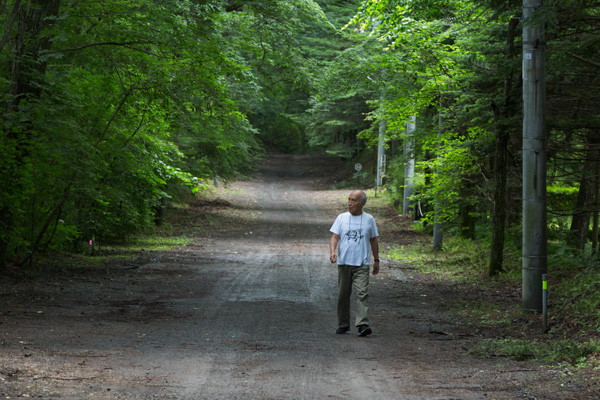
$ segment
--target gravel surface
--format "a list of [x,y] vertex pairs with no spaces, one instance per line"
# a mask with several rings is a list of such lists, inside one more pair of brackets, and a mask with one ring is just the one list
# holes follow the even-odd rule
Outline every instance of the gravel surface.
[[[122,261],[114,260],[105,265],[53,270],[34,279],[5,278],[0,285],[0,398],[89,399],[541,399],[589,399],[585,385],[567,377],[561,368],[544,368],[532,363],[519,363],[502,358],[484,359],[466,355],[466,349],[478,338],[443,308],[464,293],[450,285],[444,286],[417,271],[382,259],[382,273],[371,277],[371,311],[373,334],[366,338],[356,337],[356,330],[344,335],[335,335],[336,267],[328,263],[329,228],[337,213],[345,211],[348,190],[327,190],[328,169],[335,165],[323,157],[272,155],[256,179],[233,183],[196,202],[171,222],[178,227],[186,226],[198,235],[190,245],[169,251],[141,251]],[[380,225],[382,247],[393,239],[396,245],[426,239],[414,234],[407,220],[405,231],[390,232]]]

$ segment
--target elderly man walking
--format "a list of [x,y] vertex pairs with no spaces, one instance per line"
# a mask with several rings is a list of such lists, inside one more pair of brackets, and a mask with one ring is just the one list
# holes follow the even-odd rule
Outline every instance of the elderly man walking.
[[338,323],[337,334],[344,334],[350,330],[350,298],[353,288],[357,296],[357,303],[355,325],[358,329],[358,335],[363,337],[372,333],[368,316],[368,290],[370,266],[370,256],[371,250],[374,258],[373,275],[379,273],[379,261],[378,230],[373,216],[363,211],[368,196],[362,191],[357,190],[350,193],[348,200],[348,212],[338,215],[330,230],[332,234],[330,242],[330,263],[338,263],[338,289],[337,313]]

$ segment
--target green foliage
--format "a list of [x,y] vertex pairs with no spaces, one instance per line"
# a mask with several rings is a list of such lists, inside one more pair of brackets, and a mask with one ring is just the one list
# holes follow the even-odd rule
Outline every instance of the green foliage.
[[[300,153],[307,150],[306,140],[303,127],[289,116],[281,114],[277,115],[275,114],[268,118],[260,117],[256,124],[261,130],[261,139],[270,144],[287,153]],[[261,126],[267,119],[270,123]]]
[[549,240],[557,240],[564,241],[568,233],[570,220],[564,217],[564,214],[569,212],[576,202],[579,188],[576,186],[568,186],[563,183],[552,185],[547,186],[547,208],[553,212],[548,214],[548,236]]
[[[564,318],[566,324],[572,329],[578,332],[580,336],[595,335],[600,334],[600,296],[598,293],[598,282],[600,282],[600,271],[595,263],[589,268],[580,270],[575,274],[567,272],[568,270],[573,268],[571,264],[577,259],[571,256],[570,261],[566,266],[568,279],[561,280],[555,287],[550,288],[561,317]],[[581,259],[581,263],[586,262]]]
[[[441,214],[445,222],[451,222],[458,219],[458,215],[462,206],[466,203],[474,206],[485,194],[478,190],[476,186],[479,180],[479,172],[482,168],[479,148],[485,145],[490,139],[491,135],[482,129],[475,128],[467,130],[465,136],[445,132],[441,139],[442,145],[438,147],[436,157],[429,160],[422,161],[417,164],[427,175],[426,179],[429,184],[421,193],[417,194],[416,198],[424,202],[432,203],[436,197],[441,206]],[[464,186],[470,186],[476,190],[463,190]],[[438,143],[425,143],[424,146],[434,146]],[[432,211],[426,216],[432,221]]]
[[[482,201],[488,196],[491,188],[485,179],[493,174],[489,169],[489,159],[493,149],[494,129],[491,104],[499,93],[479,85],[484,79],[501,81],[503,76],[487,58],[495,56],[502,45],[493,43],[482,50],[479,43],[493,28],[505,23],[494,19],[492,11],[478,2],[464,1],[433,1],[364,1],[352,22],[381,42],[384,51],[375,59],[370,76],[379,76],[384,78],[378,88],[381,97],[369,100],[372,110],[367,118],[372,121],[385,121],[387,127],[385,137],[386,142],[399,141],[410,145],[415,153],[417,179],[413,201],[419,202],[426,212],[426,218],[430,222],[433,216],[433,203],[436,198],[447,230],[462,223],[465,214],[478,219],[489,213],[490,204]],[[407,155],[388,155],[387,187],[400,199],[404,184],[404,163],[408,161]],[[374,124],[371,128],[363,130],[362,135],[367,142],[373,145],[377,142],[379,133]],[[410,138],[406,136],[406,124],[410,115],[417,115],[417,130]],[[443,134],[437,138],[441,128],[438,123],[439,113],[443,113]]]
[[[425,205],[437,197],[446,224],[458,226],[466,214],[487,226],[494,201],[494,149],[496,137],[500,132],[508,132],[507,192],[510,200],[507,204],[509,229],[520,221],[519,202],[513,201],[521,190],[519,142],[521,133],[520,40],[522,26],[526,23],[546,23],[549,47],[561,51],[548,51],[548,70],[549,184],[571,189],[571,194],[549,192],[550,237],[561,238],[568,226],[585,160],[592,162],[599,143],[598,135],[590,127],[598,126],[596,113],[598,97],[585,90],[574,89],[587,77],[596,76],[597,64],[589,57],[598,51],[590,46],[598,41],[596,19],[587,17],[598,14],[597,3],[590,1],[579,2],[555,1],[546,3],[531,21],[515,24],[523,6],[518,2],[476,1],[364,0],[347,30],[355,28],[379,43],[385,51],[369,58],[368,77],[385,77],[373,84],[374,91],[366,101],[372,108],[366,119],[373,124],[362,131],[361,136],[371,146],[377,142],[379,122],[385,120],[387,127],[385,139],[388,143],[413,141],[420,185],[415,199]],[[402,164],[408,160],[405,155],[392,154],[387,184],[399,199],[404,180]],[[417,115],[417,132],[414,138],[406,138],[406,121],[410,115]],[[580,117],[573,104],[587,104]],[[441,128],[436,122],[439,112],[444,118]],[[588,210],[594,205],[586,204],[577,209]],[[437,150],[439,129],[444,131]]]
[[404,183],[404,169],[406,160],[403,157],[399,156],[390,159],[387,163],[386,170],[386,188],[392,204],[396,200],[398,207],[402,206]]
[[[307,106],[307,101],[314,77],[317,73],[314,64],[306,55],[308,45],[302,42],[302,31],[326,24],[325,16],[317,3],[311,0],[304,0],[298,4],[285,1],[268,1],[248,2],[244,8],[227,15],[227,38],[235,42],[245,65],[254,77],[252,83],[253,95],[248,96],[248,91],[240,91],[238,100],[241,110],[247,115],[262,141],[288,152],[296,152],[304,150],[306,146],[305,129],[301,121]],[[246,85],[245,81],[237,81],[236,85]]]
[[322,1],[322,6],[333,27],[326,28],[318,27],[309,32],[310,48],[309,52],[316,61],[313,84],[314,90],[310,99],[310,106],[303,120],[309,145],[314,148],[327,150],[331,153],[347,158],[360,154],[364,147],[358,135],[370,126],[370,122],[365,120],[365,114],[369,112],[367,101],[375,95],[373,80],[377,76],[371,74],[376,73],[377,56],[381,54],[381,47],[377,42],[355,32],[340,29],[350,20],[360,2],[356,1],[337,2],[333,1]]
[[508,357],[520,361],[524,361],[532,359],[555,364],[563,362],[567,362],[575,366],[582,366],[587,364],[593,356],[600,352],[600,341],[596,340],[590,340],[583,343],[578,343],[568,340],[543,341],[539,340],[529,340],[508,338],[504,339],[486,340],[473,349],[469,350],[468,354],[489,357]]
[[[14,26],[6,46],[0,52],[0,88],[5,92],[0,120],[0,149],[3,155],[0,179],[0,265],[8,259],[19,262],[39,249],[77,247],[93,234],[102,239],[122,239],[154,227],[157,212],[185,185],[191,193],[202,189],[216,175],[226,180],[251,171],[264,152],[257,137],[264,132],[294,150],[304,147],[303,129],[293,116],[301,107],[284,114],[279,106],[310,86],[310,65],[301,53],[294,32],[310,23],[322,23],[325,17],[314,0],[292,3],[285,1],[226,2],[178,0],[174,2],[116,1],[108,3],[64,2],[55,14],[42,19],[44,26]],[[20,30],[31,32],[22,48],[13,47]],[[256,117],[261,109],[268,109],[268,124]],[[23,14],[30,3],[22,2]]]

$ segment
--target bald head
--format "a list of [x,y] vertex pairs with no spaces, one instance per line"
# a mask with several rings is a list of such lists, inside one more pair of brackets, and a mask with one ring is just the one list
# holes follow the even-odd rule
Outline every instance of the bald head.
[[363,206],[367,201],[367,196],[365,192],[361,190],[356,190],[351,192],[351,196],[353,196],[359,199],[360,199],[361,203],[363,203]]
[[349,212],[353,215],[358,215],[362,214],[362,209],[366,203],[367,199],[367,196],[365,192],[361,190],[356,190],[351,192],[348,198],[348,202]]

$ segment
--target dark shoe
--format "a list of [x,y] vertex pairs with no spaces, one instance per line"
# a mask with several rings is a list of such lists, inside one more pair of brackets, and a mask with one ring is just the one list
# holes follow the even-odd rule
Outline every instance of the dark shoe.
[[372,329],[368,326],[370,325],[364,325],[364,324],[358,326],[358,336],[363,337],[364,337],[372,333]]
[[344,334],[349,331],[350,327],[340,327],[336,330],[336,334]]

